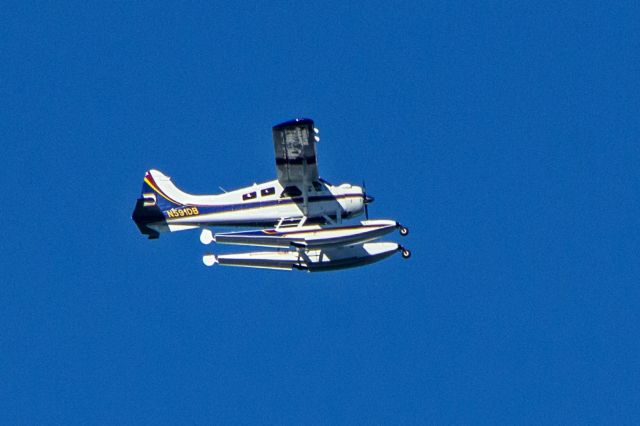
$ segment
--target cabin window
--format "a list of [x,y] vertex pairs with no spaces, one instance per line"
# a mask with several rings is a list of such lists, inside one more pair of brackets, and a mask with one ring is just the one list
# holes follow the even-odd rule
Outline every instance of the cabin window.
[[261,190],[261,196],[269,196],[275,194],[275,188],[273,187],[269,187],[271,188],[266,188]]
[[255,199],[257,197],[257,193],[255,192],[251,192],[249,193],[243,194],[242,198],[243,200],[243,201]]
[[287,186],[284,190],[281,195],[281,198],[288,197],[294,197],[301,196],[302,194],[301,190],[296,186]]

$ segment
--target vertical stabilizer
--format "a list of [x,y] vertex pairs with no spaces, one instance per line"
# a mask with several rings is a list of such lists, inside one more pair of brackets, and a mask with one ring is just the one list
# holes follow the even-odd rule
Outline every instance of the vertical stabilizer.
[[169,181],[169,178],[160,172],[155,170],[146,171],[143,181],[140,198],[137,199],[132,218],[138,227],[141,233],[152,239],[158,238],[161,230],[167,229],[167,224],[162,211],[167,210],[181,205],[180,203],[168,195],[161,188],[157,181]]

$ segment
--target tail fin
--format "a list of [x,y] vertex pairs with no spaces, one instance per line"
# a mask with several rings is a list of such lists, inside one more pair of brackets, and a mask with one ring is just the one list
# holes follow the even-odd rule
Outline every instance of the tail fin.
[[175,199],[176,195],[174,189],[180,192],[170,181],[168,177],[156,170],[146,171],[142,186],[141,195],[137,200],[132,216],[132,218],[142,234],[147,235],[151,239],[158,238],[161,231],[168,230],[163,210],[167,210],[184,205]]
[[150,170],[145,173],[142,189],[141,196],[144,200],[144,206],[157,206],[162,210],[168,210],[175,207],[180,207],[184,205],[179,199],[183,193],[172,183],[169,177],[156,170]]
[[181,191],[172,183],[170,178],[157,170],[148,170],[145,175],[142,186],[141,196],[137,201],[132,217],[142,233],[152,238],[158,238],[160,233],[177,231],[195,228],[199,225],[171,222],[167,218],[177,218],[178,222],[185,211],[191,211],[184,207],[193,206],[194,196]]

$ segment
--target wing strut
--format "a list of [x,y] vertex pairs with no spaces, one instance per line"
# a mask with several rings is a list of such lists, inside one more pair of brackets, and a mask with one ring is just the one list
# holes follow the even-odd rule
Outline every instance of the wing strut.
[[306,218],[308,215],[308,186],[309,186],[307,170],[307,159],[303,158],[302,164],[303,170],[303,186],[302,190],[303,196],[303,214]]

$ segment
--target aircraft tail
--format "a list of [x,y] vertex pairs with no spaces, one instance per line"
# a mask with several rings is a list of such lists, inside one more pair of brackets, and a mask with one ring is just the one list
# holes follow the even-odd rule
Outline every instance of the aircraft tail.
[[171,181],[169,177],[156,170],[149,170],[145,174],[142,186],[141,195],[137,200],[136,204],[132,217],[142,234],[148,235],[150,239],[158,238],[160,233],[165,230],[170,230],[167,225],[163,212],[174,208],[178,208],[185,205],[182,200],[186,194],[179,190]]
[[170,178],[159,171],[155,170],[150,170],[145,173],[142,187],[141,196],[145,201],[146,205],[157,205],[162,211],[174,208],[185,206],[184,197],[185,193],[181,191],[172,183]]

